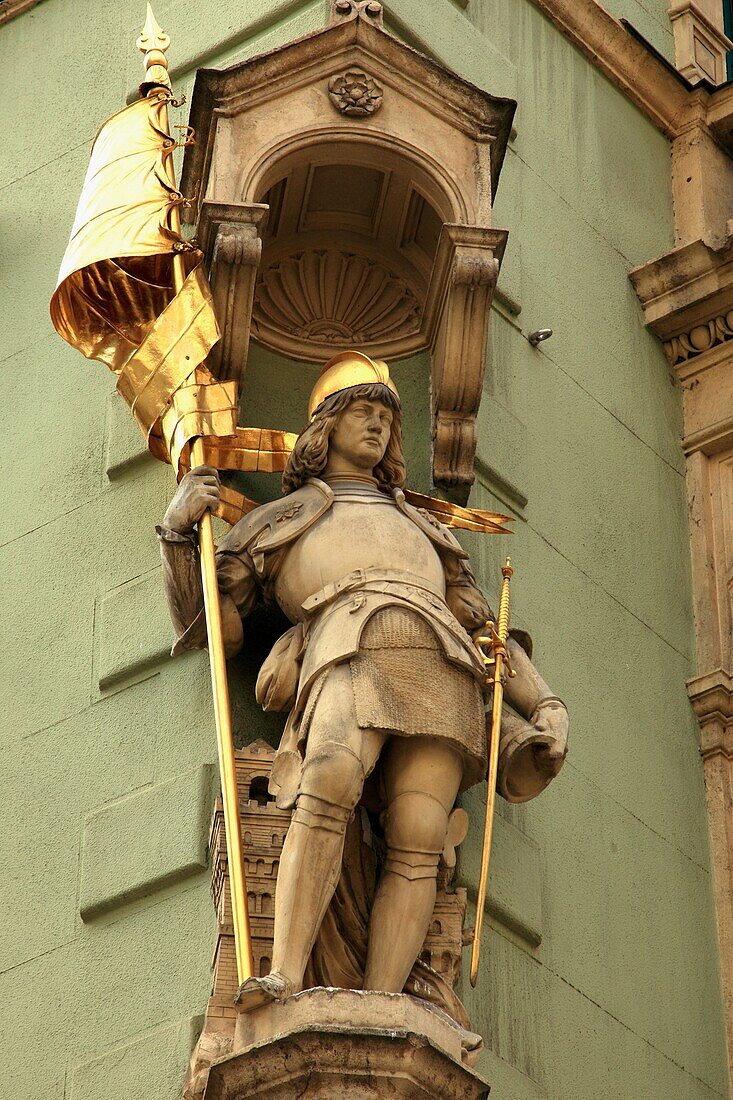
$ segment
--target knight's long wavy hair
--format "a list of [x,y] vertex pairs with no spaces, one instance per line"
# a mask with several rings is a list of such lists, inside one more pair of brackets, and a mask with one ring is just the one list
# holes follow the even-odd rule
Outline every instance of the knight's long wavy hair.
[[318,477],[323,473],[327,463],[329,440],[341,412],[352,402],[358,399],[381,402],[392,410],[393,418],[390,437],[384,456],[373,472],[380,488],[386,491],[404,486],[406,471],[402,441],[402,416],[400,400],[388,387],[380,383],[367,383],[341,391],[325,399],[318,408],[312,421],[300,434],[283,472],[282,489],[284,495],[290,494],[302,486],[309,478]]

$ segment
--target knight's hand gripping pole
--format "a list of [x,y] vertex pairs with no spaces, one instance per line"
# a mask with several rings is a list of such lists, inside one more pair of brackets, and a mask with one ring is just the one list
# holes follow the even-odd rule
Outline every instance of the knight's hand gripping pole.
[[480,878],[476,903],[476,919],[472,947],[470,978],[472,987],[476,986],[479,966],[481,938],[486,897],[493,827],[498,766],[501,719],[505,675],[514,675],[509,665],[506,647],[509,623],[509,598],[510,580],[513,573],[511,560],[508,556],[502,569],[503,578],[497,623],[487,622],[487,635],[478,638],[476,644],[482,656],[487,673],[487,683],[493,684],[492,714],[489,745],[489,764],[487,780],[487,800],[483,839]]

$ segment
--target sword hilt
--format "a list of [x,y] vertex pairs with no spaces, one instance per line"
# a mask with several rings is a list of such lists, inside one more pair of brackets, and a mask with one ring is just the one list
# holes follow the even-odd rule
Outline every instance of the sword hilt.
[[513,678],[516,674],[512,667],[506,644],[508,638],[509,624],[510,580],[514,571],[508,556],[502,569],[503,580],[500,594],[499,611],[496,624],[489,619],[485,625],[486,634],[480,635],[475,642],[482,659],[486,673],[487,684],[496,678],[491,676],[490,670],[496,667],[498,654],[502,656],[501,669],[501,679],[506,675]]
[[505,644],[508,636],[509,620],[510,582],[513,572],[513,568],[511,564],[511,559],[508,555],[502,570],[503,579],[500,596],[499,610],[497,624],[497,633],[503,645]]

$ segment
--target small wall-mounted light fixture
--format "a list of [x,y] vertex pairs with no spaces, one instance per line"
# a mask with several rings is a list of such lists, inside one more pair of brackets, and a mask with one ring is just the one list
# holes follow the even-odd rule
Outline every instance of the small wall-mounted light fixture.
[[553,330],[550,328],[542,328],[544,329],[539,329],[529,334],[528,339],[529,343],[534,347],[536,347],[542,342],[550,338],[553,334]]

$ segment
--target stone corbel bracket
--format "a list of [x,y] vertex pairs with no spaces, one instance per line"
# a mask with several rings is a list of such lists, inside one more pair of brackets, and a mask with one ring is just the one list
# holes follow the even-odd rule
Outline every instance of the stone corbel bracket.
[[269,209],[266,204],[244,203],[222,203],[205,201],[202,205],[198,226],[198,243],[207,258],[215,310],[222,336],[210,353],[209,360],[215,374],[219,379],[234,379],[240,384],[246,368],[249,347],[255,286],[262,250],[262,240]]
[[424,313],[432,319],[430,336],[433,427],[433,478],[436,484],[451,489],[464,504],[475,478],[476,418],[482,395],[487,335],[491,304],[508,235],[506,231],[488,228],[443,224]]

